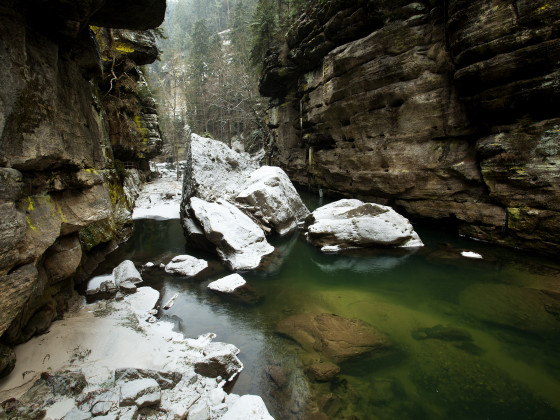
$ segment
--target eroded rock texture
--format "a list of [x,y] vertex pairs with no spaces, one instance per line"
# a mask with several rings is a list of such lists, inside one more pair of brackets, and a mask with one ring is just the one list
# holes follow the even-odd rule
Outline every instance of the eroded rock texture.
[[560,251],[560,190],[559,186],[560,130],[560,112],[557,106],[560,95],[558,60],[560,55],[560,3],[541,0],[510,0],[354,1],[331,0],[322,2],[300,18],[288,32],[285,44],[269,55],[261,81],[261,93],[272,98],[268,122],[275,137],[273,164],[280,166],[299,184],[309,184],[346,195],[395,206],[410,217],[439,223],[448,222],[461,233],[472,237],[557,255]]
[[[138,176],[127,175],[117,160],[133,160],[141,168],[142,160],[156,153],[161,144],[153,100],[139,93],[144,83],[137,66],[154,60],[157,54],[153,34],[134,34],[131,30],[157,26],[163,20],[165,0],[133,2],[124,1],[85,0],[70,2],[62,1],[24,2],[0,1],[0,333],[2,341],[9,344],[18,343],[46,330],[54,318],[60,315],[72,293],[74,278],[94,264],[88,256],[114,243],[129,218]],[[127,154],[118,150],[123,141],[114,140],[117,124],[122,134],[128,126]],[[89,27],[92,23],[131,29],[119,31]],[[102,44],[101,32],[109,34],[111,42]],[[118,93],[124,93],[112,108],[110,101]],[[125,93],[135,98],[127,100]]]

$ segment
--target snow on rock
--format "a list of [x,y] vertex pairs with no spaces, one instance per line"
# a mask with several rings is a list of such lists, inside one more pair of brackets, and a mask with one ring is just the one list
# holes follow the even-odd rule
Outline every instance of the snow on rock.
[[211,203],[193,196],[189,202],[196,218],[200,223],[208,240],[215,245],[219,255],[231,270],[249,270],[258,267],[262,257],[273,252],[274,248],[267,242],[263,231],[246,215],[233,205],[223,200]]
[[148,406],[159,405],[161,398],[161,389],[157,381],[151,378],[143,378],[141,379],[137,379],[129,382],[125,382],[120,385],[120,406],[126,406],[135,405],[140,408]]
[[324,247],[325,251],[331,252],[337,246],[341,249],[355,247],[388,246],[395,247],[416,247],[424,245],[408,220],[396,212],[391,207],[370,203],[364,203],[360,200],[350,199],[343,199],[321,207],[313,212],[306,220],[307,239],[314,245]]
[[209,342],[204,348],[204,356],[194,363],[195,372],[203,376],[213,378],[223,377],[228,381],[232,381],[243,369],[243,363],[236,357],[240,350],[232,344],[217,342]]
[[100,275],[102,276],[97,276],[88,281],[86,289],[86,295],[93,297],[100,297],[105,294],[113,295],[117,292],[117,288],[114,282],[113,275]]
[[189,255],[180,255],[173,258],[170,263],[165,266],[165,270],[167,273],[180,275],[188,277],[192,277],[198,274],[209,266],[206,260],[200,259],[194,257]]
[[139,272],[136,268],[133,262],[129,260],[125,260],[116,267],[113,271],[113,276],[115,284],[118,286],[122,283],[126,282],[130,282],[134,284],[140,283],[142,282],[142,278]]
[[309,212],[292,183],[284,171],[278,167],[264,166],[251,173],[247,180],[239,188],[240,192],[235,197],[236,204],[240,205],[249,211],[265,226],[273,228],[279,235],[284,235],[296,229],[299,221],[305,219]]
[[246,281],[239,274],[235,273],[227,276],[215,281],[211,282],[207,287],[214,291],[225,293],[233,293],[236,289],[245,285]]
[[225,414],[222,418],[222,420],[275,420],[269,413],[264,402],[260,396],[250,395],[244,395],[239,398]]
[[187,164],[187,175],[185,179],[185,200],[195,197],[210,201],[226,197],[235,193],[240,185],[245,181],[249,174],[258,168],[258,163],[245,153],[237,153],[222,142],[191,134],[190,155]]
[[481,259],[483,258],[482,255],[471,251],[462,251],[461,254],[463,257],[475,259]]

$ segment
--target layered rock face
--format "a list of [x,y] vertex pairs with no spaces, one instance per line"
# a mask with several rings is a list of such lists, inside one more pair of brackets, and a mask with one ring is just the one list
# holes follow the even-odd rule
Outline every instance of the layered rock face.
[[[89,23],[138,29],[157,26],[163,19],[165,0],[139,2],[92,0],[77,1],[25,2],[0,1],[0,206],[2,215],[0,219],[0,334],[4,343],[17,343],[45,330],[64,309],[73,288],[73,279],[80,267],[91,268],[92,260],[86,256],[118,238],[122,227],[129,220],[136,181],[118,165],[117,141],[113,141],[115,124],[110,111],[119,108],[118,119],[122,126],[134,124],[136,132],[129,131],[130,149],[147,157],[157,152],[158,144],[155,133],[159,133],[153,102],[136,94],[136,101],[122,101],[110,109],[108,100],[130,79],[130,91],[139,89],[142,79],[135,67],[155,59],[156,51],[137,53],[135,57],[125,58],[126,53],[132,55],[129,31],[121,31],[113,36],[112,43],[119,54],[109,55],[110,47],[100,49]],[[137,15],[149,5],[155,9],[152,13]],[[108,10],[121,5],[117,16]]]
[[340,194],[391,205],[415,219],[449,224],[467,236],[556,255],[560,252],[560,190],[558,180],[560,176],[560,112],[556,105],[560,97],[558,61],[560,54],[560,4],[543,0],[437,1],[355,1],[332,0],[323,3],[302,16],[288,32],[285,44],[269,56],[261,81],[261,92],[272,99],[268,120],[277,144],[272,163],[283,168],[296,183],[318,187]]

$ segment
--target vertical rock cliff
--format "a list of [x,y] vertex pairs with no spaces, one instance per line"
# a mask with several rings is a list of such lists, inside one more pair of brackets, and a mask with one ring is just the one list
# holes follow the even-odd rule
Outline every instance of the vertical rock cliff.
[[276,143],[272,162],[284,168],[296,183],[324,188],[343,195],[360,197],[395,206],[415,219],[452,226],[460,233],[471,237],[554,255],[560,252],[560,126],[560,67],[560,3],[541,0],[508,0],[354,1],[331,0],[317,3],[292,26],[283,45],[270,53],[261,80],[261,94],[270,97],[269,123]]
[[0,6],[0,332],[2,343],[15,344],[45,330],[64,309],[73,288],[74,279],[93,265],[95,252],[108,248],[122,235],[122,228],[129,222],[135,183],[123,167],[147,168],[147,159],[160,152],[161,142],[154,103],[138,65],[150,63],[158,56],[153,33],[137,31],[157,27],[164,18],[165,0],[119,1],[94,0],[66,1],[1,1]]

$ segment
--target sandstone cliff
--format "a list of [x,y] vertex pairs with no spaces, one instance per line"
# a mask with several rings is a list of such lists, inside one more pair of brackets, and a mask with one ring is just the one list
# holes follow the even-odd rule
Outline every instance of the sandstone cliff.
[[[95,264],[95,253],[111,246],[129,221],[135,182],[126,173],[123,162],[141,169],[147,167],[147,159],[159,152],[161,141],[154,103],[138,65],[149,63],[157,57],[154,34],[134,32],[159,26],[165,13],[165,0],[119,1],[94,0],[66,1],[16,1],[0,0],[0,334],[4,343],[13,344],[29,339],[32,335],[44,331],[64,309],[72,292],[74,279]],[[100,27],[127,28],[121,29],[100,29]]]
[[269,122],[276,146],[271,162],[284,168],[295,182],[395,206],[412,218],[454,227],[460,233],[471,237],[556,255],[560,253],[560,109],[558,105],[560,98],[560,3],[543,0],[431,0],[414,2],[399,0],[358,0],[353,2],[330,0],[317,3],[292,26],[283,45],[270,53],[261,80],[261,93],[270,98]]

